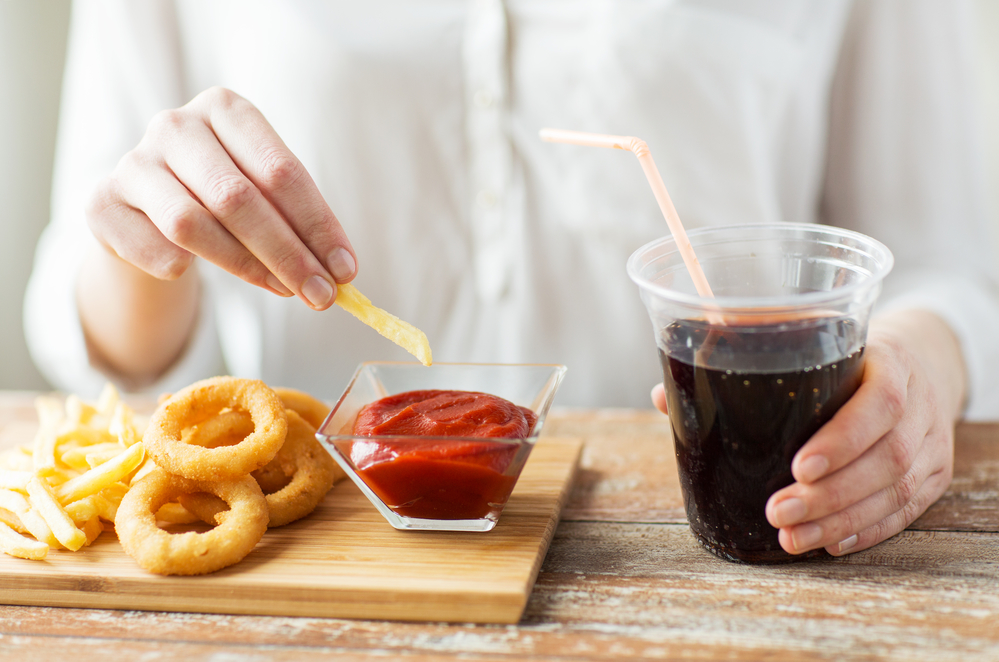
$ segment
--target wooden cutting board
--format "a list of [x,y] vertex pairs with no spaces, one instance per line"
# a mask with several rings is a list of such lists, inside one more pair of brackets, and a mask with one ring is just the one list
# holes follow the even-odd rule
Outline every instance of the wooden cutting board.
[[84,551],[51,550],[46,561],[29,561],[0,554],[0,604],[5,604],[220,613],[488,623],[516,623],[520,618],[552,537],[578,463],[582,442],[576,439],[542,438],[536,445],[495,530],[485,533],[398,531],[391,527],[348,479],[340,482],[309,517],[284,527],[269,530],[254,550],[242,562],[211,575],[192,577],[163,577],[144,572],[126,555],[112,533],[106,532]]

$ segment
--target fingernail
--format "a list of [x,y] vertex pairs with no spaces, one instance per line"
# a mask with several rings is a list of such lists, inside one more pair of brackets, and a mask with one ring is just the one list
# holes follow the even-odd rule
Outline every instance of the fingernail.
[[818,525],[813,523],[809,523],[797,527],[791,532],[792,543],[795,549],[801,551],[805,551],[818,543],[822,536],[822,528]]
[[858,535],[854,534],[839,543],[837,547],[837,552],[841,554],[846,552],[855,547],[858,541]]
[[799,462],[797,469],[796,476],[799,481],[808,483],[816,481],[826,473],[829,467],[829,462],[823,455],[812,455]]
[[327,267],[336,281],[343,281],[348,279],[354,274],[356,267],[356,263],[354,259],[346,249],[339,247],[330,253],[327,259]]
[[302,288],[302,293],[314,308],[321,308],[327,305],[333,297],[333,288],[326,280],[318,276],[313,276],[306,281]]
[[282,296],[288,297],[293,296],[294,293],[283,284],[277,277],[272,274],[268,274],[266,278],[266,284],[271,289]]
[[805,518],[807,512],[805,504],[801,499],[794,497],[783,500],[774,506],[773,511],[776,527],[779,528],[796,524]]

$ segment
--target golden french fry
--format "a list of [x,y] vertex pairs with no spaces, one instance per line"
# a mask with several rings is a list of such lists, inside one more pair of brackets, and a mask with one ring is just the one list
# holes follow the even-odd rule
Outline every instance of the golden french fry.
[[28,481],[35,474],[31,471],[19,470],[0,469],[0,489],[17,490],[24,490]]
[[64,446],[67,450],[73,448],[106,443],[115,443],[118,441],[116,436],[105,430],[94,428],[87,426],[63,426],[58,431],[56,437],[56,444],[60,451]]
[[100,494],[109,500],[115,503],[119,503],[129,489],[129,485],[124,482],[119,481],[111,484],[100,491]]
[[79,529],[56,498],[51,487],[40,478],[35,476],[28,484],[27,489],[30,503],[38,512],[48,525],[56,539],[66,548],[75,551],[81,548],[86,542],[86,534]]
[[151,458],[147,458],[128,481],[129,486],[136,483],[149,473],[157,468],[157,466]]
[[20,519],[13,511],[0,507],[0,523],[4,523],[19,533],[25,533],[27,531]]
[[0,467],[6,470],[33,472],[32,462],[33,448],[28,446],[20,446],[0,452]]
[[85,497],[121,480],[139,466],[144,456],[144,450],[141,443],[137,443],[122,452],[114,458],[56,487],[54,491],[59,504],[67,504]]
[[26,498],[22,494],[13,491],[0,489],[0,507],[12,512],[17,516],[26,530],[38,540],[52,546],[58,546],[59,543],[48,525],[38,512],[33,509]]
[[66,397],[65,403],[66,421],[74,426],[88,425],[98,412],[94,407],[84,402],[76,394],[72,394]]
[[108,427],[109,433],[116,436],[121,444],[126,447],[130,447],[139,441],[140,437],[134,423],[134,415],[132,409],[122,401],[118,401],[116,405]]
[[47,557],[49,546],[42,542],[30,539],[18,533],[5,523],[0,522],[0,551],[12,556],[32,560],[41,560]]
[[108,504],[107,500],[99,492],[65,505],[65,510],[67,514],[73,521],[79,525],[85,522],[107,510]]
[[75,550],[94,541],[104,528],[102,521],[113,523],[118,506],[129,488],[127,483],[143,464],[144,450],[140,442],[147,418],[137,416],[120,398],[116,388],[108,383],[96,405],[92,405],[71,394],[64,400],[53,396],[43,396],[36,399],[40,430],[32,443],[0,452],[0,523],[14,532],[34,536],[37,540],[7,537],[7,547],[26,558],[43,558],[42,548],[63,546]]
[[63,409],[60,400],[53,396],[40,396],[34,401],[38,415],[40,426],[34,441],[32,459],[33,469],[43,475],[55,469],[56,465],[55,451],[57,442],[58,430],[63,420]]
[[116,449],[104,449],[86,454],[86,462],[89,468],[95,468],[115,458],[122,453],[122,449],[119,447]]
[[60,454],[59,461],[73,469],[80,471],[86,471],[95,466],[89,463],[88,456],[95,455],[95,461],[97,457],[105,457],[105,461],[112,458],[123,451],[124,447],[118,441],[69,448]]
[[96,409],[100,414],[109,419],[112,417],[115,407],[120,399],[118,391],[116,387],[111,382],[107,382],[104,387],[96,405]]
[[417,328],[389,313],[374,306],[369,299],[358,291],[353,284],[337,284],[336,304],[393,342],[407,350],[425,365],[429,366],[432,362],[432,355],[428,340],[425,334]]
[[99,493],[104,499],[100,513],[101,518],[109,522],[114,522],[117,511],[123,497],[128,490],[128,486],[121,483],[116,483],[104,489]]
[[44,476],[46,481],[49,485],[54,487],[63,484],[80,473],[74,470],[56,469],[44,473]]
[[103,526],[100,521],[99,517],[95,515],[84,523],[81,528],[85,536],[85,541],[84,546],[90,546],[103,531]]

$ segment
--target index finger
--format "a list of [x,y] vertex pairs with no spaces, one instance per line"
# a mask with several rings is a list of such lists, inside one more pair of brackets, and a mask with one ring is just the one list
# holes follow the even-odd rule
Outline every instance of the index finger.
[[791,468],[795,480],[802,483],[812,483],[854,461],[897,425],[903,414],[907,397],[908,373],[900,363],[876,346],[868,346],[862,382],[857,391],[821,429],[795,454]]
[[291,151],[258,109],[248,101],[227,89],[213,88],[195,98],[191,103],[203,113],[205,120],[238,168],[276,209],[303,242],[337,282],[349,282],[357,272],[356,256],[345,232],[303,164]]

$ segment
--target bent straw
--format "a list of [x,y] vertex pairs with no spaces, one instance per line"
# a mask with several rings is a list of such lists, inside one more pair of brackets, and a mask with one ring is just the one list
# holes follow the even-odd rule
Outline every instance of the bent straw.
[[[540,139],[547,142],[554,142],[628,150],[635,154],[646,176],[665,219],[699,295],[705,298],[713,298],[713,294],[653,159],[646,143],[636,137],[608,135],[548,128],[539,131]],[[709,319],[715,316],[710,314]]]

